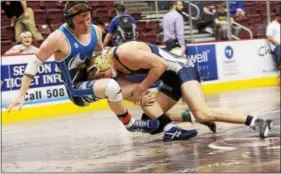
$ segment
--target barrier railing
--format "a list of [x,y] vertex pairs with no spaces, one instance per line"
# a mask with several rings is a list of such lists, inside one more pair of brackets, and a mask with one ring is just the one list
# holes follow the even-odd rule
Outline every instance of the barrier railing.
[[[253,39],[253,33],[250,29],[245,26],[242,25],[234,21],[233,20],[232,24],[236,25],[242,29],[248,32],[250,36],[250,39]],[[237,40],[240,40],[240,38],[234,35],[231,35],[231,37]]]
[[[200,16],[200,11],[199,7],[195,4],[189,1],[183,1],[183,2],[188,4],[189,6],[189,11],[190,14],[184,13],[186,12],[182,12],[182,14],[189,18],[193,20],[198,20]],[[192,14],[191,11],[191,7],[194,7],[196,10],[196,16],[194,17],[191,15],[189,15]]]

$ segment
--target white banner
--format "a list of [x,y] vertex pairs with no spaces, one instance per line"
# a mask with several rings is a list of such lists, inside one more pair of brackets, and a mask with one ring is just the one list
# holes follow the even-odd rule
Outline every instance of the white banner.
[[227,81],[248,79],[257,78],[275,75],[277,74],[277,69],[269,48],[268,43],[263,39],[259,40],[236,41],[230,42],[221,42],[216,44],[217,61],[218,67],[219,81]]
[[[35,105],[49,103],[55,103],[64,100],[68,100],[67,92],[63,84],[63,80],[61,78],[60,72],[55,63],[52,56],[48,61],[41,65],[36,76],[35,77],[26,96],[25,106],[31,105]],[[22,55],[18,56],[14,56],[2,57],[1,74],[1,90],[2,94],[1,103],[1,108],[5,108],[9,100],[16,96],[18,91],[21,86],[21,79],[28,61],[29,55]]]

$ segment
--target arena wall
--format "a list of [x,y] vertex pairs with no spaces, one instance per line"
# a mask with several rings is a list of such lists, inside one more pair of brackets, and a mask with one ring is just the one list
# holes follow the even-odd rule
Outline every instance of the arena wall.
[[[192,44],[188,45],[187,48],[189,59],[194,66],[198,66],[204,90],[206,94],[210,94],[227,91],[259,87],[279,85],[278,73],[267,42],[265,39],[259,39],[257,40],[248,40],[210,43]],[[1,90],[2,94],[1,99],[2,123],[4,124],[21,121],[32,120],[42,117],[53,117],[55,116],[108,108],[107,102],[103,100],[82,108],[76,106],[69,101],[66,91],[52,56],[45,64],[40,67],[39,72],[32,84],[31,88],[28,92],[27,98],[22,111],[13,110],[9,113],[5,112],[5,107],[8,101],[16,95],[21,83],[21,77],[28,61],[29,55],[20,55],[18,56],[2,56],[1,73]],[[138,82],[140,77],[130,77]],[[133,105],[132,103],[126,102],[127,105]]]

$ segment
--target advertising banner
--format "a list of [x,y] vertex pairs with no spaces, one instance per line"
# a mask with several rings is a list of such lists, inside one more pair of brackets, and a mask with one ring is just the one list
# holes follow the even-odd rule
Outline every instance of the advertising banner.
[[[42,65],[40,67],[37,74],[34,78],[26,97],[25,105],[36,104],[64,100],[68,99],[65,87],[64,87],[59,70],[56,65],[55,62],[50,60],[51,61],[46,62]],[[1,106],[2,108],[6,107],[8,101],[17,95],[17,93],[21,86],[21,79],[23,75],[26,65],[28,61],[28,56],[17,56],[13,57],[8,57],[2,58],[1,73],[1,89],[2,97]]]
[[204,81],[209,81],[218,80],[217,61],[216,51],[216,47],[214,44],[210,44],[210,45],[187,46],[187,53],[189,61],[190,61],[195,65],[197,66],[200,73],[201,80]]
[[277,68],[270,52],[267,42],[263,39],[260,40],[235,41],[231,42],[221,42],[216,44],[217,52],[217,61],[219,77],[219,81],[227,81],[240,80],[252,78],[258,78],[277,74]]

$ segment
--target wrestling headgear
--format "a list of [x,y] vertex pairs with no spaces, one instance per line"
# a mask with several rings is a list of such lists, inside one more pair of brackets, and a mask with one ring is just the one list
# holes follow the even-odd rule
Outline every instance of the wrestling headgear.
[[68,1],[65,6],[64,11],[64,20],[68,25],[70,28],[74,29],[73,18],[75,15],[86,12],[90,11],[91,15],[91,19],[93,19],[93,15],[92,17],[93,11],[93,7],[89,5],[87,1]]
[[118,76],[117,75],[116,71],[112,68],[111,63],[112,65],[112,57],[110,57],[106,55],[98,55],[100,56],[93,57],[89,68],[88,67],[87,71],[90,75],[95,77],[99,72],[102,72],[108,70],[110,67],[112,70],[112,76],[114,77]]

